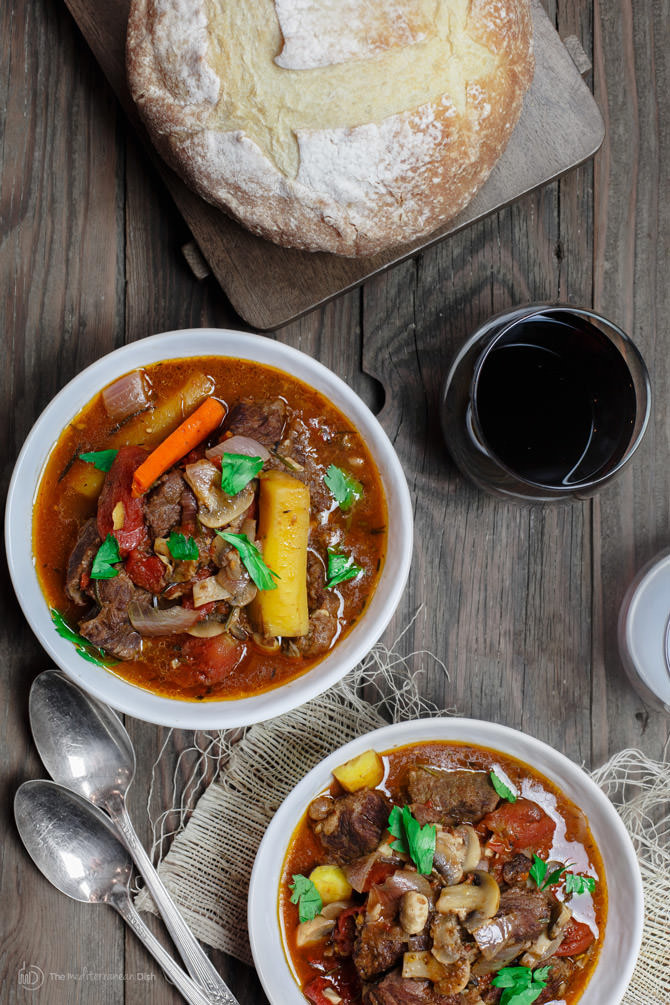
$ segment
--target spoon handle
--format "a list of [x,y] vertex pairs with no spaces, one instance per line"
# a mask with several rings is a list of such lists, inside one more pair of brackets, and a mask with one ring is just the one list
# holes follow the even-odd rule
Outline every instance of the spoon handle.
[[210,1004],[214,1002],[220,1005],[238,1005],[237,1000],[217,972],[206,954],[186,924],[138,838],[131,821],[123,799],[108,800],[106,807],[114,823],[122,835],[125,843],[162,917],[166,927],[189,973],[208,995]]
[[[175,985],[189,1005],[211,1005],[212,999],[206,995],[203,989],[190,978],[164,948],[145,924],[134,907],[125,889],[111,895],[108,901],[119,913],[160,966],[169,980]],[[229,992],[229,997],[221,1001],[229,1002],[233,1005],[239,1005]]]

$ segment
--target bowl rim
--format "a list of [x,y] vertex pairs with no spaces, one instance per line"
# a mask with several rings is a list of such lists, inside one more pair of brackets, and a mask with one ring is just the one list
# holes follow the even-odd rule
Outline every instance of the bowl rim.
[[[383,633],[400,602],[409,573],[413,543],[413,510],[404,470],[388,436],[366,404],[335,372],[304,352],[269,337],[237,330],[205,327],[169,331],[143,338],[105,354],[76,375],[54,396],[35,421],[17,457],[10,482],[5,508],[5,540],[10,575],[20,606],[34,634],[56,665],[88,692],[123,713],[158,725],[196,729],[223,728],[247,725],[279,715],[306,702],[335,683],[364,658]],[[383,570],[363,618],[322,661],[294,680],[252,697],[199,703],[164,697],[143,689],[81,659],[70,644],[56,635],[35,572],[32,548],[32,510],[44,466],[63,428],[106,384],[136,367],[166,360],[211,355],[259,362],[284,372],[324,394],[359,429],[379,470],[386,496],[389,530],[394,523],[397,531],[390,538]]]
[[[644,897],[640,869],[631,839],[619,815],[605,794],[582,768],[551,746],[527,733],[500,724],[469,718],[448,716],[406,721],[384,726],[353,739],[327,756],[301,779],[282,802],[269,825],[260,844],[251,874],[248,898],[248,931],[253,959],[262,985],[271,1005],[303,1005],[306,1001],[295,980],[285,951],[279,921],[279,883],[287,848],[295,827],[312,799],[328,785],[332,768],[371,747],[381,752],[410,744],[435,740],[473,743],[514,757],[528,764],[555,784],[570,799],[586,813],[591,831],[602,856],[608,889],[608,918],[603,942],[595,970],[579,1001],[580,1005],[598,1005],[621,1000],[632,976],[641,944],[644,919]],[[629,924],[624,937],[614,930],[613,918],[617,905]],[[272,911],[268,911],[267,889],[276,890]],[[611,881],[614,867],[616,871],[616,882]]]

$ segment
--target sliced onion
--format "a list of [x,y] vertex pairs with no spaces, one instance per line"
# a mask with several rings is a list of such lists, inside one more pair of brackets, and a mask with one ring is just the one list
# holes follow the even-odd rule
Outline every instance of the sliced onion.
[[155,608],[132,600],[128,607],[128,617],[134,628],[144,637],[156,637],[185,632],[195,624],[199,617],[199,612],[195,610],[189,610],[179,605],[164,609]]
[[141,370],[136,370],[123,376],[102,391],[103,404],[110,418],[119,421],[145,408],[149,403],[145,388],[144,375]]
[[270,456],[268,449],[262,444],[252,438],[240,435],[235,435],[223,441],[206,451],[207,458],[211,460],[219,458],[225,453],[230,453],[254,457],[260,457],[264,462],[268,460]]

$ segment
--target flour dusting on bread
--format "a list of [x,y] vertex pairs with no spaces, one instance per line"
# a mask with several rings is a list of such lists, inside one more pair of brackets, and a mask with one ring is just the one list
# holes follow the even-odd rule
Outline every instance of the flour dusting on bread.
[[458,214],[486,180],[516,124],[533,71],[532,36],[529,0],[388,0],[383,5],[356,0],[132,0],[126,45],[130,89],[154,142],[165,159],[201,195],[262,236],[287,246],[352,255],[369,255],[423,237]]

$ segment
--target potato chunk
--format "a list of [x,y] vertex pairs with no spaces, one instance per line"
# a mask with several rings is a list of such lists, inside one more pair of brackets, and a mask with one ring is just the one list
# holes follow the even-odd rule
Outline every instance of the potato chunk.
[[310,874],[309,878],[319,892],[324,906],[339,901],[347,901],[351,897],[352,889],[342,869],[335,865],[323,865],[315,867]]
[[307,553],[310,501],[309,488],[295,477],[279,470],[271,470],[262,474],[260,478],[258,536],[266,565],[277,575],[275,590],[260,590],[250,608],[252,619],[260,632],[266,636],[299,637],[307,634],[309,627],[307,591]]
[[343,788],[349,792],[354,792],[362,788],[373,788],[381,782],[384,776],[384,766],[380,756],[375,750],[368,750],[334,769],[332,773]]

